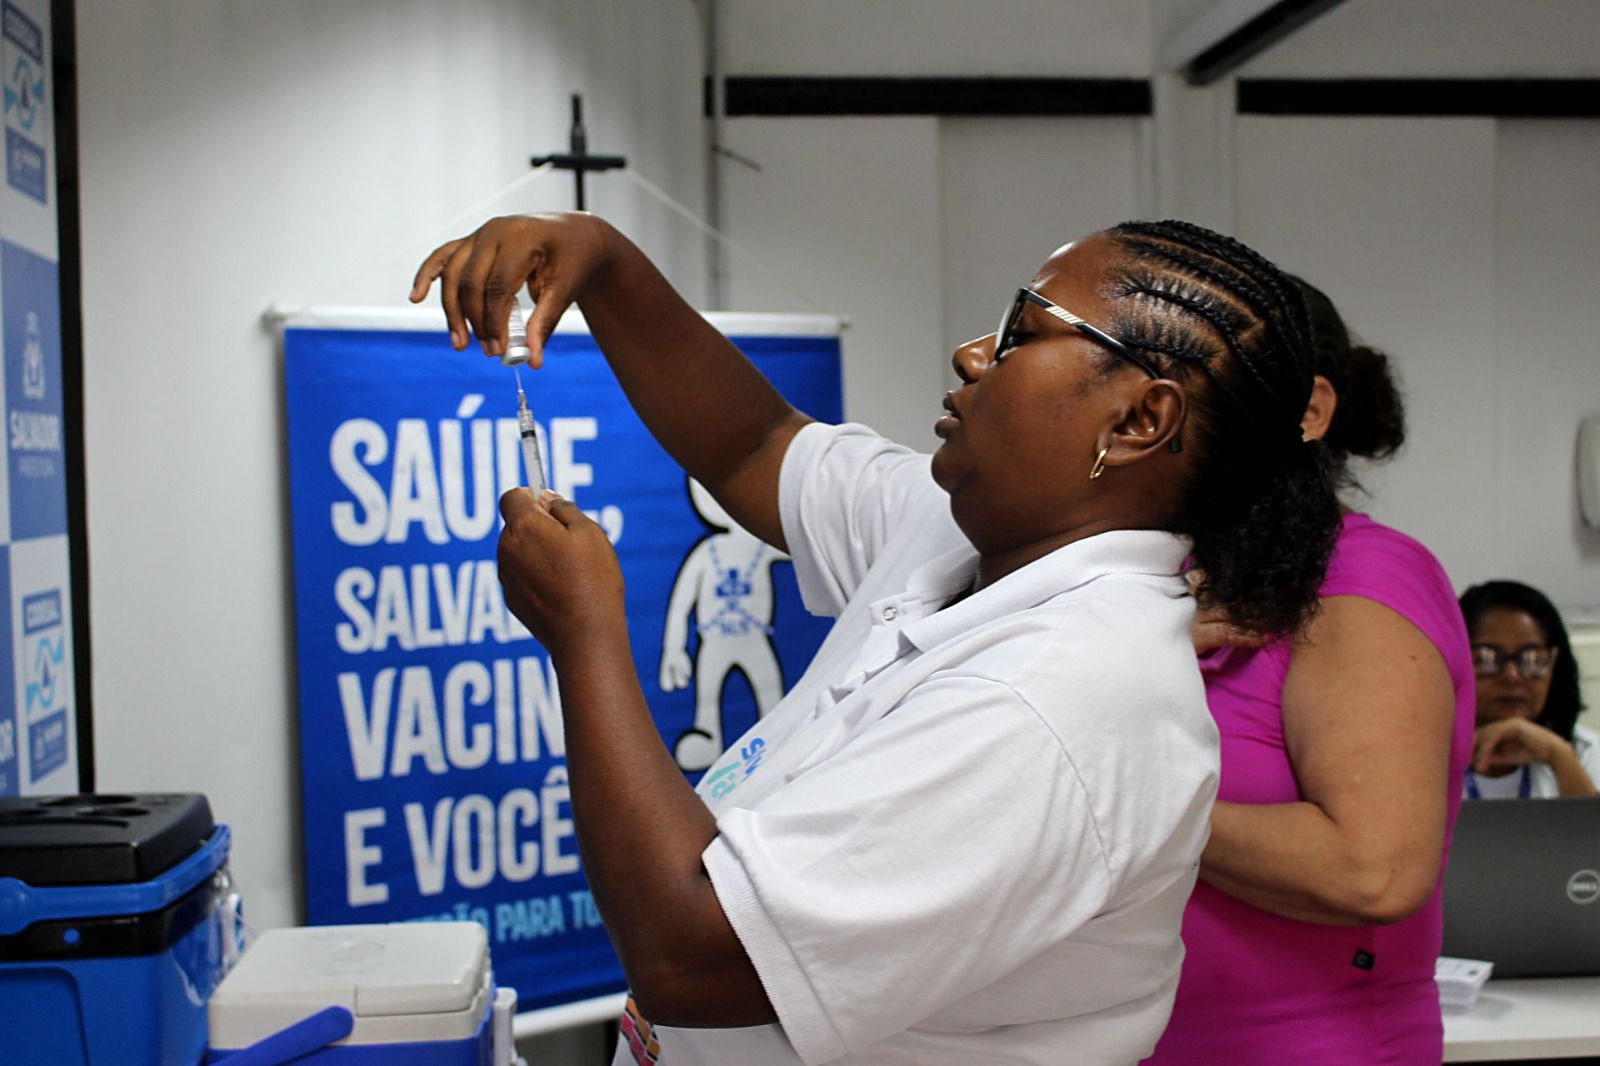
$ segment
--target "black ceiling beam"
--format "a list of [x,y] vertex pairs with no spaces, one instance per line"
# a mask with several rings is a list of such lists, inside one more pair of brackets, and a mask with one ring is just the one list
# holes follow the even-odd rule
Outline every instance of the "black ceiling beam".
[[1279,0],[1182,64],[1181,73],[1189,84],[1197,86],[1207,85],[1231,73],[1249,60],[1338,5],[1343,0]]
[[[724,114],[729,117],[876,116],[1023,116],[1150,115],[1153,107],[1150,81],[1141,78],[957,77],[811,77],[731,76],[724,78]],[[708,83],[706,112],[710,115]]]
[[1530,118],[1600,118],[1600,79],[1469,79],[1385,78],[1381,79],[1240,79],[1237,84],[1237,109],[1241,114],[1317,116],[1395,116]]

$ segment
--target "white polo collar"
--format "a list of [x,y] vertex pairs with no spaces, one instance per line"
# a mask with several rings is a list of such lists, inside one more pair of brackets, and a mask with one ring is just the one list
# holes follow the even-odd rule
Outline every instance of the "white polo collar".
[[[942,609],[938,606],[972,585],[979,557],[974,549],[967,545],[932,560],[909,575],[906,594],[893,600],[914,601],[929,613],[906,624],[899,632],[923,652],[993,620],[1034,608],[1105,575],[1121,573],[1166,576],[1178,574],[1192,547],[1186,538],[1168,532],[1149,530],[1114,530],[1068,544],[1023,567],[953,605]],[[880,613],[880,604],[874,604],[874,613]]]

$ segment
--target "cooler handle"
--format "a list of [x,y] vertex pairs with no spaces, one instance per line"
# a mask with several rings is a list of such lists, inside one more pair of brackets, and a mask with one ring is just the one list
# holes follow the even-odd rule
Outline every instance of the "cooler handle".
[[227,860],[231,833],[226,825],[218,825],[206,842],[184,860],[151,881],[124,885],[76,886],[35,888],[15,878],[0,877],[0,935],[13,935],[40,921],[116,916],[157,911],[176,901],[213,874]]
[[354,1028],[354,1017],[349,1009],[339,1006],[332,1006],[313,1014],[241,1050],[229,1054],[216,1061],[227,1066],[281,1066],[310,1054],[349,1035]]

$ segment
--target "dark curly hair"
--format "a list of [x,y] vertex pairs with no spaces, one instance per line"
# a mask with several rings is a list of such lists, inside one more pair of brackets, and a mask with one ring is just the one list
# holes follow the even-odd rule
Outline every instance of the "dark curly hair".
[[1184,221],[1126,222],[1108,231],[1126,256],[1107,293],[1115,308],[1114,333],[1124,344],[1150,354],[1162,374],[1183,383],[1190,399],[1182,446],[1194,449],[1188,483],[1183,487],[1174,530],[1192,538],[1194,562],[1202,577],[1195,592],[1202,606],[1224,608],[1237,626],[1270,635],[1298,631],[1316,610],[1318,595],[1340,522],[1329,451],[1322,443],[1301,441],[1300,425],[1315,373],[1307,310],[1302,292],[1289,276],[1240,242]]
[[1390,459],[1405,441],[1405,417],[1403,397],[1388,356],[1373,347],[1351,342],[1348,328],[1329,298],[1320,290],[1303,279],[1293,277],[1307,303],[1315,373],[1327,379],[1337,396],[1334,415],[1322,440],[1328,449],[1337,485],[1361,490],[1361,485],[1347,470],[1351,456],[1377,461]]
[[1510,580],[1493,580],[1469,587],[1461,596],[1459,601],[1469,634],[1473,632],[1482,616],[1491,609],[1505,609],[1523,612],[1533,618],[1543,632],[1547,643],[1557,651],[1546,701],[1536,721],[1571,743],[1574,724],[1584,707],[1581,697],[1578,665],[1572,651],[1569,637],[1558,611],[1545,595],[1528,585]]

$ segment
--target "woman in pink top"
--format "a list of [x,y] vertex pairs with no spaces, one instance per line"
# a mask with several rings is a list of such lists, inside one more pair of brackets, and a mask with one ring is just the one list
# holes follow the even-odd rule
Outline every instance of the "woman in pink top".
[[[1209,702],[1221,734],[1222,777],[1211,837],[1182,927],[1187,952],[1172,1019],[1150,1062],[1168,1064],[1437,1064],[1442,1058],[1442,1028],[1433,971],[1441,936],[1440,881],[1472,743],[1474,687],[1468,640],[1449,579],[1431,553],[1417,541],[1360,513],[1347,513],[1321,592],[1321,608],[1302,638],[1251,647],[1221,619],[1197,625],[1197,644],[1223,645],[1201,657]],[[1325,295],[1304,284],[1313,324],[1319,374],[1303,430],[1327,443],[1343,485],[1355,484],[1344,469],[1350,455],[1386,460],[1404,441],[1402,406],[1382,353],[1350,345],[1344,325]]]

